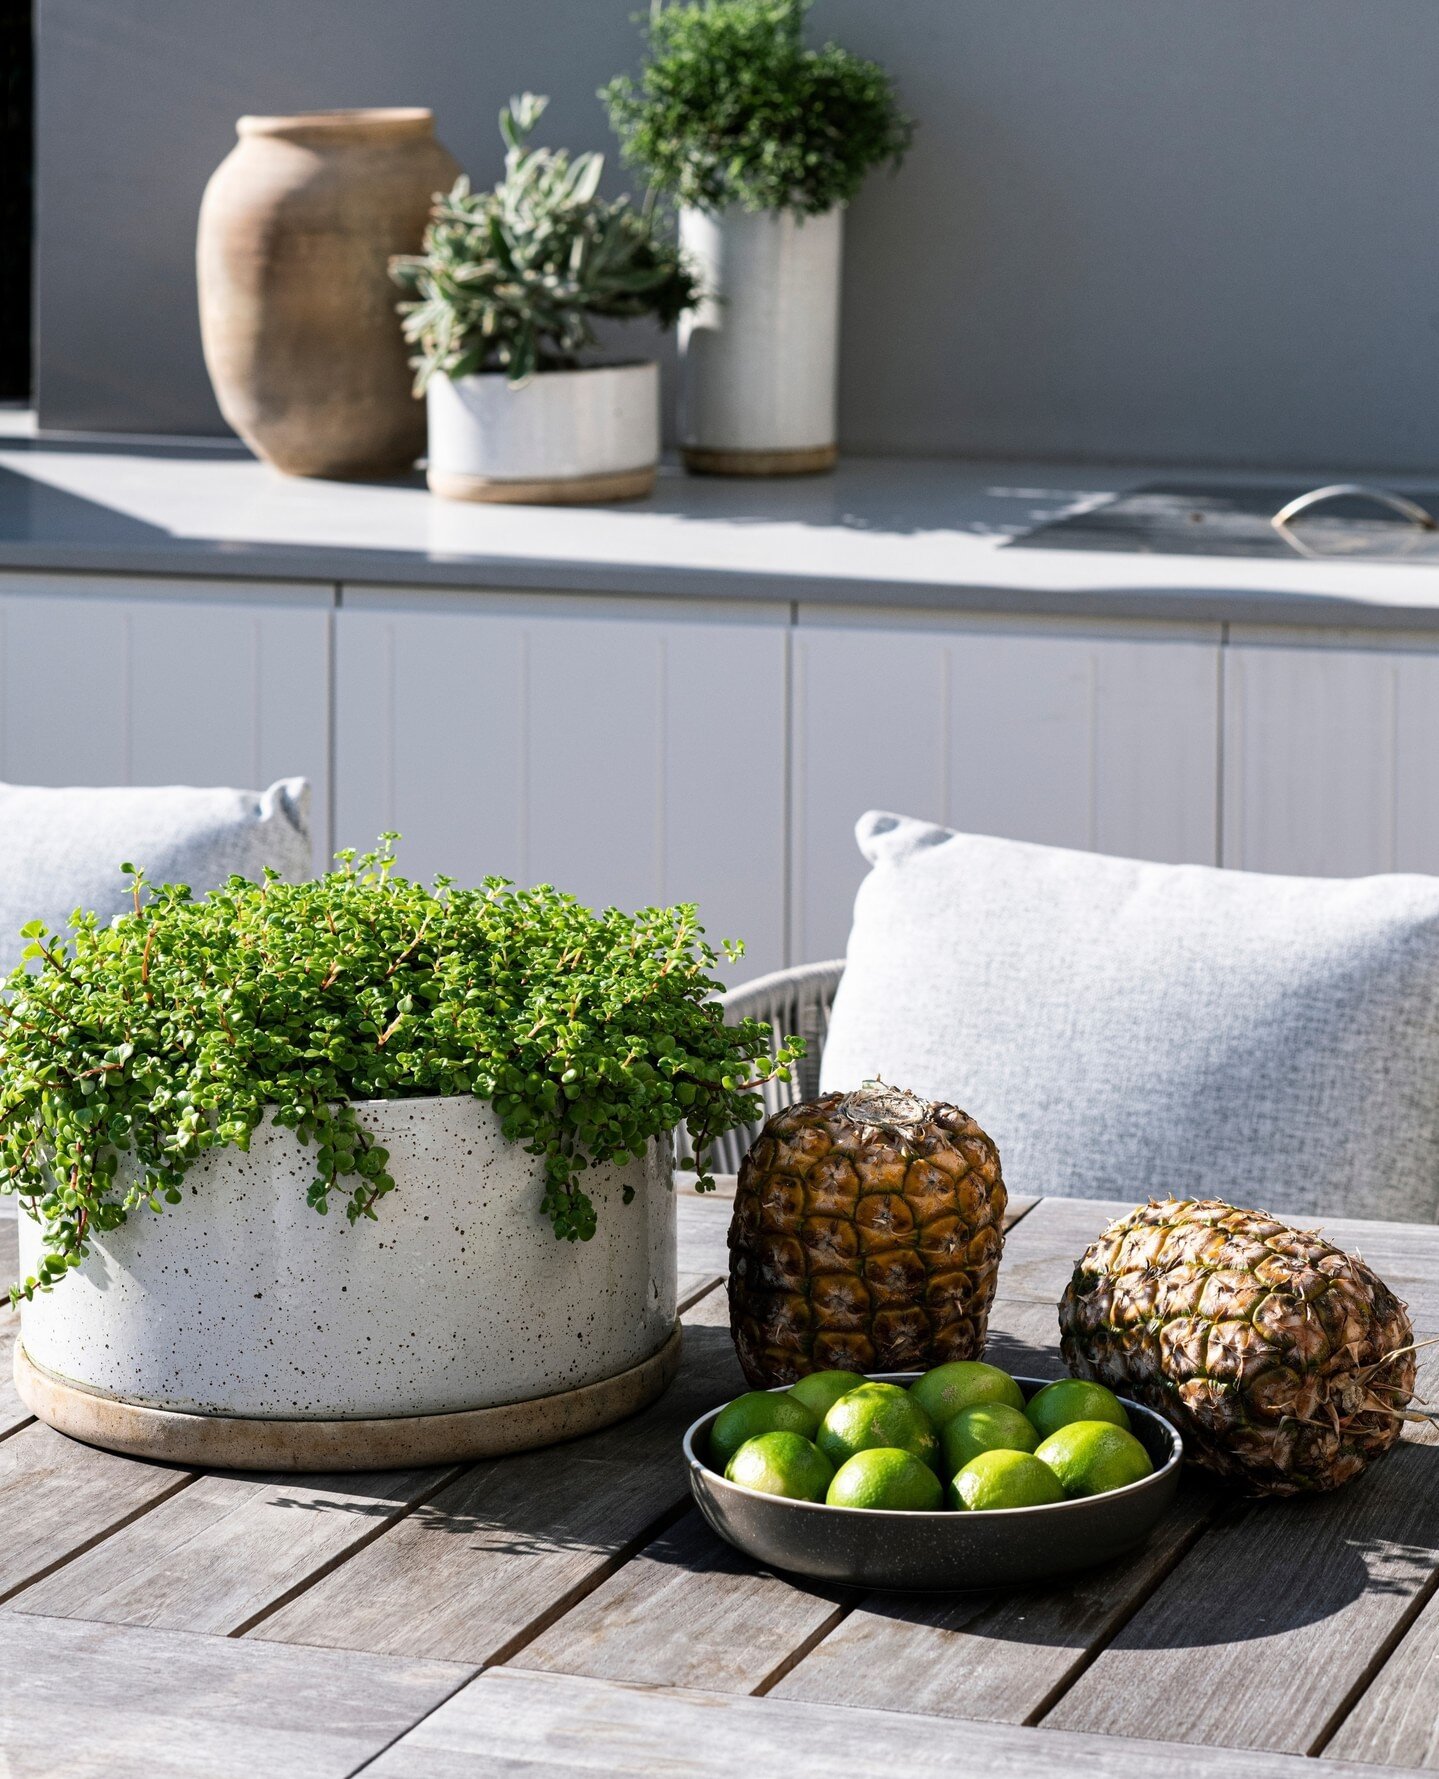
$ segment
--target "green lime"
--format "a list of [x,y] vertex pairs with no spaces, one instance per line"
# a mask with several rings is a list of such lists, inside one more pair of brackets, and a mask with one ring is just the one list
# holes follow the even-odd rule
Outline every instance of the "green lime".
[[899,1511],[936,1511],[943,1506],[943,1490],[932,1468],[908,1450],[872,1446],[848,1458],[835,1473],[824,1500],[832,1506]]
[[741,1446],[754,1437],[774,1431],[795,1432],[811,1440],[817,1432],[818,1416],[784,1392],[750,1391],[731,1401],[717,1416],[710,1430],[710,1451],[716,1467],[723,1469]]
[[950,1485],[950,1501],[956,1509],[978,1511],[1020,1508],[1054,1504],[1063,1499],[1063,1492],[1055,1474],[1035,1456],[1023,1451],[989,1450],[979,1454],[960,1470]]
[[1000,1402],[1022,1412],[1024,1405],[1023,1394],[1013,1378],[998,1368],[979,1361],[957,1361],[942,1365],[925,1373],[910,1386],[910,1394],[925,1411],[936,1428],[941,1428],[958,1413],[981,1402]]
[[837,1399],[867,1382],[862,1375],[851,1371],[835,1369],[815,1372],[801,1378],[788,1392],[821,1419]]
[[839,1398],[826,1413],[815,1440],[821,1450],[838,1468],[857,1452],[873,1448],[891,1448],[909,1452],[937,1471],[940,1460],[938,1440],[926,1413],[905,1390],[891,1384],[867,1383]]
[[1024,1410],[1042,1440],[1069,1423],[1084,1421],[1104,1421],[1128,1430],[1130,1426],[1128,1415],[1119,1399],[1103,1385],[1077,1378],[1065,1378],[1046,1385],[1031,1398]]
[[752,1438],[744,1443],[730,1460],[725,1472],[727,1480],[754,1491],[798,1500],[822,1502],[834,1474],[833,1467],[808,1438],[791,1431],[775,1431]]
[[1049,1436],[1039,1446],[1034,1455],[1054,1472],[1067,1498],[1096,1495],[1124,1487],[1152,1473],[1153,1465],[1143,1445],[1133,1434],[1107,1421],[1073,1421]]
[[981,1452],[991,1450],[1032,1451],[1038,1443],[1038,1435],[1024,1414],[1005,1403],[981,1403],[957,1414],[940,1431],[944,1465],[943,1474],[952,1477]]

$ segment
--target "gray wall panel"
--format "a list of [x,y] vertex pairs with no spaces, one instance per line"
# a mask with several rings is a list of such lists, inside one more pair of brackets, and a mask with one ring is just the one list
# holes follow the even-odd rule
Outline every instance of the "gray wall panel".
[[[1439,243],[1431,226],[1439,128],[1431,72],[1439,63],[1439,7],[1430,0],[819,0],[813,27],[887,61],[924,129],[903,174],[871,182],[851,217],[845,298],[844,442],[851,449],[1432,468],[1439,457]],[[194,217],[206,175],[228,148],[236,113],[352,103],[434,103],[444,140],[482,178],[496,171],[495,110],[509,91],[524,85],[554,93],[553,138],[577,144],[606,139],[595,85],[635,56],[631,0],[40,0],[40,404],[46,426],[219,431],[199,354],[191,263]]]

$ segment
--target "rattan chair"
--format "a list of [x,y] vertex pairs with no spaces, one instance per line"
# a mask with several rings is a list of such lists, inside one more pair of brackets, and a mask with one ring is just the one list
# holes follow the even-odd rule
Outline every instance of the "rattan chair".
[[[762,1090],[766,1117],[788,1105],[817,1096],[822,1053],[835,994],[844,970],[843,958],[777,971],[736,987],[720,997],[728,1024],[755,1017],[769,1022],[776,1039],[795,1034],[805,1039],[808,1052],[792,1072],[791,1082],[770,1081]],[[712,1145],[711,1164],[716,1172],[736,1173],[745,1153],[760,1132],[760,1122],[731,1131]]]

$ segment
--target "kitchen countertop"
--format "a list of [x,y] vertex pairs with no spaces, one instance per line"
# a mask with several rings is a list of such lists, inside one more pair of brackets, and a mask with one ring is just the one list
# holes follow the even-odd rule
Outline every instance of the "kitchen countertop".
[[[441,588],[610,594],[1067,616],[1439,631],[1439,565],[1005,546],[1027,531],[1147,484],[1204,480],[1203,466],[1087,466],[910,459],[847,459],[833,476],[761,481],[694,478],[666,464],[653,498],[604,508],[493,507],[430,497],[419,477],[380,484],[287,479],[227,441],[35,436],[28,415],[0,414],[0,570],[189,577],[213,576]],[[1276,481],[1222,470],[1209,478],[1232,483]],[[1287,480],[1311,486],[1327,478],[1307,473]]]

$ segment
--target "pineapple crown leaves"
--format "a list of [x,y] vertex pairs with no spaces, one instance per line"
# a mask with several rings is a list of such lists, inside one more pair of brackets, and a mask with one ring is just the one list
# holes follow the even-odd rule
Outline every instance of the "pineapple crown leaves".
[[417,395],[437,373],[455,378],[501,369],[516,386],[542,370],[574,367],[580,354],[596,345],[595,319],[629,320],[651,314],[666,328],[698,300],[699,287],[674,246],[659,238],[652,214],[637,212],[626,198],[606,202],[597,195],[605,157],[529,146],[531,135],[548,101],[524,93],[501,112],[500,127],[506,146],[504,179],[492,190],[475,192],[465,176],[436,200],[420,254],[392,259],[391,275],[410,298],[399,305],[405,337],[416,349]]
[[704,1187],[712,1184],[702,1159],[713,1138],[761,1113],[755,1088],[803,1054],[797,1038],[772,1046],[769,1027],[755,1019],[727,1027],[714,1000],[716,963],[693,906],[594,912],[548,886],[519,890],[496,876],[469,890],[439,878],[430,889],[397,875],[390,834],[371,853],[339,853],[337,870],[302,885],[235,878],[201,902],[183,884],[151,888],[132,871],[133,910],[107,924],[78,910],[64,939],[30,922],[25,958],[0,999],[0,1186],[43,1223],[45,1249],[36,1275],[11,1287],[12,1302],[49,1288],[84,1258],[93,1232],[115,1229],[137,1210],[181,1204],[186,1172],[207,1151],[246,1147],[267,1110],[315,1151],[308,1203],[321,1215],[337,1202],[351,1223],[377,1217],[377,1203],[396,1186],[387,1153],[368,1136],[354,1102],[415,1095],[472,1094],[493,1104],[506,1137],[545,1160],[542,1206],[559,1238],[588,1240],[597,1224],[583,1180],[588,1167],[644,1156],[647,1144],[688,1123]]
[[880,66],[830,43],[817,50],[806,47],[802,27],[811,0],[703,0],[697,4],[665,5],[656,0],[645,24],[648,54],[638,78],[619,76],[600,91],[626,160],[680,202],[713,211],[737,204],[747,210],[788,209],[815,215],[854,198],[870,170],[886,162],[898,167],[910,144],[915,124],[901,110],[891,79]]

